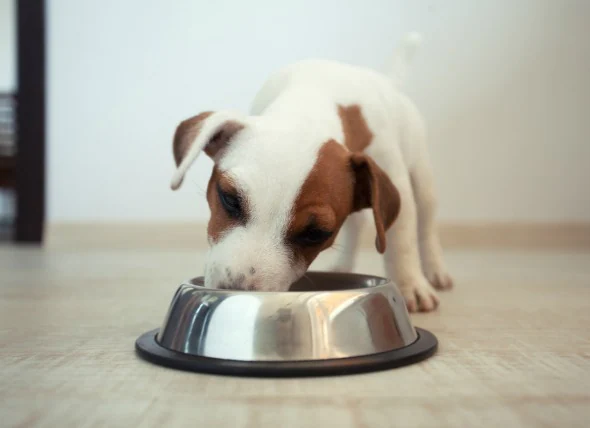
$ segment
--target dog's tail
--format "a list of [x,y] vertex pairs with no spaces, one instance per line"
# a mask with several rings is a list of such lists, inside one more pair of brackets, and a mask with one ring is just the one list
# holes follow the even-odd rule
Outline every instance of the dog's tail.
[[390,63],[389,72],[389,76],[396,85],[402,86],[405,82],[409,66],[418,49],[422,43],[422,37],[420,33],[416,32],[411,32],[406,34],[405,34],[395,51]]

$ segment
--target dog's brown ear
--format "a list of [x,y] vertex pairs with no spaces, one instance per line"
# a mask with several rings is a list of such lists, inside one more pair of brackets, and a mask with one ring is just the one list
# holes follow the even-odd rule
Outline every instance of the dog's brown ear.
[[221,155],[230,141],[244,126],[243,121],[234,114],[226,112],[203,112],[180,123],[176,130],[173,141],[173,153],[177,167],[171,183],[171,188],[175,190],[180,187],[187,171],[202,151],[215,160]]
[[355,176],[355,182],[353,200],[353,211],[358,211],[367,208],[372,208],[377,232],[376,243],[376,248],[380,253],[384,253],[386,246],[386,238],[385,233],[393,223],[399,213],[401,204],[399,192],[388,176],[375,162],[372,158],[361,153],[353,153],[351,156],[351,163]]

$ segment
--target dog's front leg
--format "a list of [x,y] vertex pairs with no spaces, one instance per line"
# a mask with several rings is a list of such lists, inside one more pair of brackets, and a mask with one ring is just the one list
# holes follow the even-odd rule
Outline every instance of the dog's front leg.
[[395,280],[406,301],[409,312],[422,311],[430,311],[436,309],[439,302],[436,292],[424,275],[422,270],[417,235],[417,212],[409,174],[393,181],[399,191],[401,200],[401,208],[397,219],[387,233],[387,247],[384,257],[386,271],[389,276]]

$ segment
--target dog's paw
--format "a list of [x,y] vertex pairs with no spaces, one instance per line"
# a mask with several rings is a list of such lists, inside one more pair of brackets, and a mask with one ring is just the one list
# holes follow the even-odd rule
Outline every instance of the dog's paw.
[[433,287],[438,290],[450,290],[453,286],[453,281],[446,268],[440,249],[437,245],[427,247],[422,255],[423,256],[422,263],[424,274]]
[[452,289],[454,284],[451,276],[443,270],[443,271],[431,273],[428,276],[429,281],[435,289],[443,291]]
[[424,273],[426,277],[430,283],[435,289],[443,291],[452,289],[454,284],[452,278],[448,273],[446,269],[445,265],[440,258],[432,260],[424,259]]
[[406,302],[406,305],[409,312],[428,312],[433,311],[439,306],[439,299],[436,292],[424,276],[419,278],[399,284],[399,288]]

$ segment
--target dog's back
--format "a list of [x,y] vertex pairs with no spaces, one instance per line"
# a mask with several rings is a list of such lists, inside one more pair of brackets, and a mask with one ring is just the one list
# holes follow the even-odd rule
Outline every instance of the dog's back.
[[266,113],[281,102],[294,110],[295,115],[307,115],[315,120],[321,117],[328,127],[335,123],[339,126],[341,121],[337,118],[337,106],[358,106],[372,134],[371,146],[366,148],[366,152],[377,158],[389,157],[395,151],[408,167],[412,164],[416,155],[415,141],[424,141],[425,126],[421,116],[414,104],[400,89],[406,72],[407,63],[415,45],[415,37],[411,36],[406,38],[394,59],[394,63],[390,75],[367,68],[329,60],[308,59],[297,62],[282,68],[271,75],[257,94],[251,108],[251,113],[256,115]]

